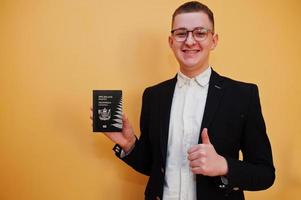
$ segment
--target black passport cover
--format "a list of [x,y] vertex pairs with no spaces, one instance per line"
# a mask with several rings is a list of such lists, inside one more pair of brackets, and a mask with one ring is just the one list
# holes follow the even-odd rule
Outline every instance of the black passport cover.
[[93,90],[93,132],[121,132],[122,128],[122,91],[120,90]]

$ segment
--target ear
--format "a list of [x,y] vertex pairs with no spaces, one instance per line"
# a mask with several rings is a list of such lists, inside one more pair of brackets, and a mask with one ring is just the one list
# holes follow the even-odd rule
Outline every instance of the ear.
[[212,41],[211,50],[214,50],[218,43],[218,40],[219,38],[217,33],[215,33],[212,37]]
[[168,39],[169,47],[172,48],[173,42],[173,40],[171,36],[169,36]]

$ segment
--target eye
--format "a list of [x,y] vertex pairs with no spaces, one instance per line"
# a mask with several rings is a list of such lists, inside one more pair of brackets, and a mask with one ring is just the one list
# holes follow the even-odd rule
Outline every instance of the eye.
[[178,30],[174,32],[174,36],[176,37],[185,38],[187,35],[187,31],[183,30]]
[[194,36],[198,38],[202,38],[206,37],[207,33],[207,30],[203,29],[198,29],[193,32]]

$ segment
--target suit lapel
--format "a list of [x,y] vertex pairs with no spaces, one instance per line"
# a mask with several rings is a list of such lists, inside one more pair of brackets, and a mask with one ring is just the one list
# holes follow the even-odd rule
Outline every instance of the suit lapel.
[[160,92],[160,127],[161,131],[160,138],[160,143],[162,154],[163,162],[165,166],[167,147],[169,128],[170,116],[172,100],[177,79],[175,76],[174,78],[167,82],[167,84],[163,87],[162,88]]
[[[201,131],[202,133],[203,128],[208,128],[213,118],[216,113],[218,107],[222,97],[222,95],[224,91],[224,86],[222,77],[212,70],[212,73],[210,79],[208,92],[205,107],[204,114],[202,122]],[[201,141],[201,137],[199,137],[199,144]],[[208,130],[208,133],[210,137],[210,130]]]

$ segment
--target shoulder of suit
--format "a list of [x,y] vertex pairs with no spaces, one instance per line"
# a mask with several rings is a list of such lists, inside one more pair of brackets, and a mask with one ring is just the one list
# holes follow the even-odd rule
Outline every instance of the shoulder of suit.
[[170,79],[164,81],[151,86],[146,88],[145,91],[160,91],[161,89],[170,88],[168,87],[173,87],[175,85],[176,81],[176,77],[174,77]]
[[237,80],[224,76],[219,75],[222,81],[228,86],[236,88],[246,89],[257,88],[257,85],[253,83],[245,82]]

